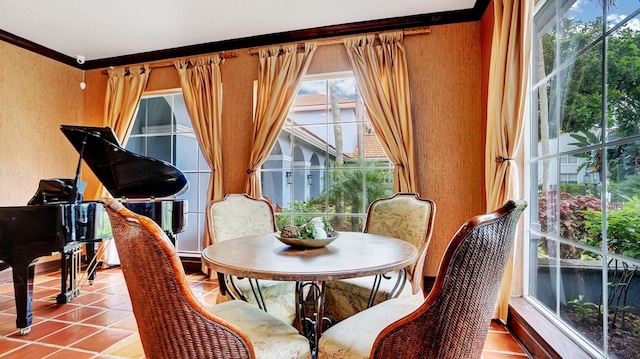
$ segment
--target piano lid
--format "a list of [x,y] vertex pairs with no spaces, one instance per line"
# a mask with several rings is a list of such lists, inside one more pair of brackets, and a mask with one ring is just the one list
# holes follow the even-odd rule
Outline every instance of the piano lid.
[[[51,178],[49,179],[41,179],[36,194],[29,200],[28,205],[36,205],[81,202],[86,182],[81,181],[78,184],[78,190],[74,191],[75,180],[71,179],[61,178]],[[74,196],[75,194],[76,198],[70,198]]]
[[140,155],[122,148],[111,127],[95,127],[62,125],[61,130],[108,191],[116,198],[161,198],[184,193],[190,185],[183,173],[172,165],[164,161]]

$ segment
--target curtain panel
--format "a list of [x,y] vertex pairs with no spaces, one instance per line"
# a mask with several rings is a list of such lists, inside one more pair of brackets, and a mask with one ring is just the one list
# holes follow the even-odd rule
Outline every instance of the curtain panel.
[[[116,136],[123,146],[125,145],[132,128],[133,118],[139,105],[140,100],[143,92],[146,87],[151,69],[149,65],[140,65],[138,66],[130,66],[127,70],[123,67],[119,68],[107,69],[108,78],[103,119],[103,126],[112,128]],[[103,184],[99,183],[93,196],[88,196],[85,198],[91,198],[98,199],[106,195]]]
[[132,128],[133,118],[137,109],[143,92],[146,87],[151,69],[149,65],[142,65],[138,66],[130,66],[127,71],[123,68],[107,69],[109,78],[106,95],[104,117],[104,125],[112,128],[123,146],[125,145]]
[[[177,70],[187,110],[200,148],[211,170],[207,193],[207,201],[224,198],[222,155],[222,84],[220,66],[222,60],[219,55],[213,55],[198,58],[194,60],[178,60],[173,63]],[[203,237],[203,249],[213,243],[213,240],[206,231]],[[214,271],[202,264],[202,271],[210,276],[215,275]]]
[[[508,199],[520,199],[518,165],[514,159],[518,151],[522,138],[530,62],[531,36],[533,17],[533,1],[494,0],[494,23],[488,89],[487,124],[485,159],[486,200],[487,211],[492,211],[498,208]],[[515,242],[505,271],[496,309],[495,317],[506,323],[513,274]]]
[[259,68],[256,109],[254,119],[254,124],[252,141],[253,145],[247,172],[247,178],[245,186],[245,193],[257,198],[262,197],[260,179],[256,172],[265,161],[277,139],[288,115],[302,80],[306,73],[317,47],[317,43],[305,43],[304,51],[298,52],[298,45],[277,46],[259,50]]
[[402,31],[378,34],[380,45],[374,45],[375,35],[346,38],[344,42],[350,62],[353,68],[358,87],[363,96],[365,108],[378,137],[387,155],[395,165],[394,172],[394,192],[417,192],[418,188],[414,150],[414,140],[412,122],[408,73]]
[[194,60],[179,60],[174,62],[179,75],[180,82],[189,116],[199,145],[212,172],[210,177],[207,194],[207,200],[222,199],[224,195],[222,169],[222,84],[220,66],[222,59],[217,55],[198,58]]
[[[132,129],[133,119],[139,105],[142,94],[146,87],[151,69],[149,65],[140,65],[138,66],[130,66],[127,70],[123,67],[119,68],[107,69],[108,79],[103,120],[103,126],[112,128],[116,136],[124,148]],[[111,245],[111,241],[100,243],[97,255],[98,259],[108,263],[119,263],[119,259],[114,245]],[[92,198],[99,199],[108,195],[103,185],[99,181]]]

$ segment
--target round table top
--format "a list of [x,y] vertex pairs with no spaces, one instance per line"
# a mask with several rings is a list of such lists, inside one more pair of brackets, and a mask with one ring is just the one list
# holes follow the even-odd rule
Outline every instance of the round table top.
[[272,234],[266,234],[243,237],[215,243],[204,249],[202,256],[204,264],[216,271],[229,275],[259,279],[268,279],[286,281],[325,281],[381,274],[406,267],[414,262],[418,255],[417,249],[410,243],[397,239],[380,235],[356,232],[340,232],[340,237],[325,247],[310,249],[300,249],[291,247],[281,242]]

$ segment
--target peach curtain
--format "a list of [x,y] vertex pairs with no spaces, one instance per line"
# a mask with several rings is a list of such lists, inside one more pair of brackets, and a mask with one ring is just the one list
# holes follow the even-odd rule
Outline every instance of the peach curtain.
[[207,191],[207,200],[222,199],[224,195],[222,171],[222,114],[222,85],[220,68],[221,58],[217,55],[198,58],[192,61],[186,60],[179,60],[174,62],[178,72],[186,106],[200,147],[209,166],[212,170]]
[[387,155],[395,165],[394,174],[394,192],[416,192],[418,187],[414,154],[414,144],[410,100],[409,84],[405,50],[402,42],[403,38],[403,32],[399,31],[379,34],[380,45],[374,45],[375,35],[346,38],[344,42],[350,62],[353,68],[358,87],[362,94],[367,112],[378,137]]
[[256,172],[266,159],[278,137],[291,108],[301,82],[307,71],[317,47],[317,43],[306,43],[303,52],[298,52],[298,45],[277,46],[259,50],[259,71],[256,109],[254,118],[253,143],[245,188],[245,193],[257,198],[261,197],[261,190],[260,179]]
[[[176,60],[174,64],[178,72],[185,102],[190,119],[200,147],[211,170],[208,186],[207,200],[222,199],[224,195],[222,169],[222,86],[220,66],[221,58],[217,55],[196,58],[195,60]],[[213,243],[208,233],[204,233],[203,249]],[[203,265],[201,270],[211,276],[215,272]]]
[[143,92],[146,87],[151,69],[148,65],[140,65],[138,66],[131,66],[127,69],[123,68],[107,69],[109,78],[106,96],[104,116],[104,125],[112,128],[123,146],[125,145],[132,128],[133,119],[139,104]]
[[[146,87],[151,69],[148,65],[140,65],[138,66],[131,66],[127,69],[123,67],[117,68],[111,68],[107,70],[109,79],[107,85],[104,114],[103,121],[103,125],[112,128],[116,136],[124,147],[132,129],[133,119],[137,110],[143,92]],[[114,246],[109,244],[110,242],[100,243],[97,255],[100,260],[108,262],[113,260],[119,262],[119,259],[115,260],[117,253]],[[98,199],[108,195],[102,184],[97,180],[98,184],[93,198]]]
[[[487,211],[492,211],[498,208],[507,200],[520,198],[518,166],[514,159],[519,149],[519,145],[522,139],[530,60],[531,34],[533,11],[532,1],[505,0],[494,0],[494,21],[488,90],[486,149],[485,170]],[[506,268],[496,309],[495,317],[506,323],[513,271],[514,259],[513,250]]]
[[[111,68],[107,70],[109,76],[106,93],[103,121],[103,125],[112,128],[116,136],[124,147],[132,128],[133,118],[139,105],[140,100],[143,92],[146,87],[151,69],[148,65],[140,65],[138,66],[131,66],[127,69],[123,67],[117,68]],[[98,199],[106,195],[103,185],[99,183],[93,196],[94,199]]]

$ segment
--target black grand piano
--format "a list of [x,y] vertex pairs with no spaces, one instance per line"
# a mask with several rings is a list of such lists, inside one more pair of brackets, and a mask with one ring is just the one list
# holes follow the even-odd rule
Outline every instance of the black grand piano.
[[62,125],[61,130],[79,153],[81,157],[113,197],[121,200],[124,206],[137,213],[153,219],[169,236],[175,244],[175,234],[183,231],[186,226],[186,220],[185,213],[188,205],[185,200],[166,198],[180,195],[188,190],[189,184],[185,176],[179,169],[164,161],[139,155],[122,148],[111,128],[107,127],[91,127]]
[[82,192],[79,188],[79,177],[82,159],[84,160],[112,196],[121,200],[126,207],[157,222],[174,242],[176,233],[182,232],[186,224],[186,201],[169,198],[185,192],[188,188],[188,182],[183,173],[167,162],[136,154],[123,148],[110,127],[64,126],[60,129],[80,154],[75,179],[57,178],[41,180],[37,191],[27,206],[0,207],[0,268],[12,267],[17,320],[16,324],[23,336],[29,332],[32,321],[31,307],[35,261],[40,257],[61,252],[61,292],[56,299],[58,304],[66,303],[79,293],[74,278],[76,261],[73,257],[81,247],[86,245],[88,254],[93,254],[97,243],[111,234],[98,229],[101,221],[108,220],[100,201],[82,201]]

